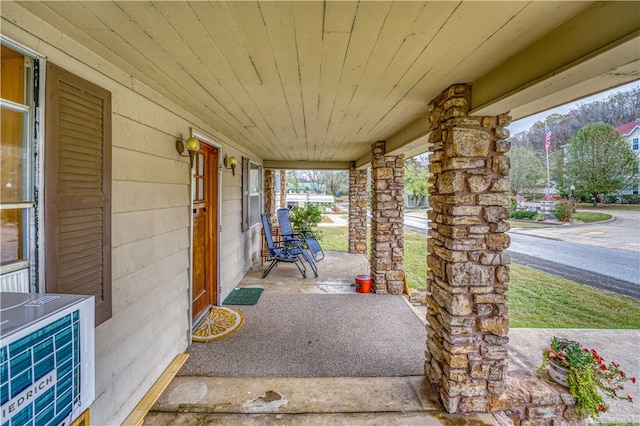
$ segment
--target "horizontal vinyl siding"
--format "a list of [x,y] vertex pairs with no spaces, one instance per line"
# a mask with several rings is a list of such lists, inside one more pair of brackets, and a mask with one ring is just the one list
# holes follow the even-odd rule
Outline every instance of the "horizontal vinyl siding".
[[[138,301],[150,306],[143,309],[135,304],[131,304],[122,310],[119,318],[113,322],[121,332],[112,334],[104,339],[104,343],[96,344],[96,349],[100,349],[105,361],[104,371],[99,373],[96,367],[96,376],[105,374],[109,370],[115,370],[113,366],[117,364],[119,368],[126,368],[134,359],[147,351],[146,347],[159,336],[153,334],[158,321],[163,323],[174,316],[172,312],[176,307],[187,318],[188,303],[181,302],[188,287],[182,283],[184,276],[180,273],[166,281],[167,285],[153,289]],[[180,326],[177,322],[170,327]],[[157,315],[162,312],[166,315]]]
[[246,260],[243,243],[245,233],[243,233],[241,228],[242,208],[241,192],[239,188],[223,188],[223,194],[230,193],[237,196],[234,198],[223,198],[223,214],[221,222],[223,231],[221,238],[221,247],[226,248],[220,252],[221,265],[239,264],[239,268],[221,268],[221,298],[222,300],[232,291],[236,284],[241,279],[251,266],[251,263]]
[[[158,287],[157,282],[159,281],[165,283],[174,279],[177,270],[180,278],[188,282],[188,271],[186,268],[189,262],[188,252],[183,250],[160,260],[121,278],[116,281],[117,285],[113,295],[114,299],[114,311],[119,312],[131,305],[143,300],[147,295],[151,293]],[[110,339],[105,338],[102,349],[105,351],[109,349],[109,345]]]
[[112,242],[114,248],[140,240],[146,239],[159,234],[177,230],[183,228],[187,228],[189,225],[188,211],[188,206],[179,206],[160,209],[129,212],[125,212],[114,215],[112,226],[120,231],[114,237]]
[[156,263],[178,252],[189,249],[189,239],[187,227],[185,228],[153,236],[153,237],[138,241],[113,249],[113,260],[118,266],[113,275],[114,281],[120,278]]
[[[2,5],[2,33],[45,56],[53,62],[112,93],[112,274],[113,317],[96,328],[96,400],[91,409],[92,424],[101,425],[121,424],[135,406],[177,354],[184,352],[188,345],[189,315],[189,241],[190,205],[188,158],[179,157],[175,149],[175,140],[180,137],[187,138],[191,127],[221,144],[221,155],[246,156],[259,160],[256,156],[242,149],[219,133],[114,66],[35,18],[15,3],[7,2]],[[228,169],[223,169],[221,184],[222,209],[221,260],[221,281],[224,285],[221,300],[238,282],[251,265],[251,257],[259,255],[260,245],[247,236],[255,234],[255,229],[245,235],[241,233],[241,174],[238,166],[234,177]],[[244,241],[254,241],[255,247],[244,247]]]
[[[141,300],[148,307],[143,310],[138,306],[128,306],[119,317],[124,319],[117,327],[126,332],[126,336],[113,336],[110,347],[102,349],[102,361],[96,365],[96,381],[105,384],[101,391],[108,395],[104,402],[96,402],[92,408],[92,420],[94,411],[104,412],[113,411],[127,413],[131,411],[131,396],[120,391],[124,388],[143,396],[157,378],[176,355],[166,349],[185,339],[187,334],[175,317],[176,308],[184,320],[188,320],[188,304],[185,295],[189,292],[183,276],[178,276],[167,282],[168,286],[154,290]],[[118,378],[115,382],[112,377]],[[123,370],[126,374],[122,375]]]
[[[137,337],[141,337],[145,334],[156,337],[146,343],[144,352],[136,353],[136,357],[131,357],[126,360],[131,362],[126,366],[126,371],[138,370],[150,371],[148,375],[141,380],[135,375],[129,375],[121,378],[118,384],[105,389],[104,398],[98,401],[91,407],[92,419],[94,411],[105,412],[112,410],[127,414],[131,411],[131,401],[140,401],[173,359],[164,348],[171,345],[176,341],[184,339],[184,331],[177,328],[171,321],[158,321],[153,327],[143,329]],[[129,397],[130,401],[124,400],[120,397],[121,388],[116,385],[133,390]],[[101,380],[108,381],[110,374],[118,374],[118,371],[107,371]],[[94,423],[98,425],[119,424],[121,423]],[[117,361],[117,353],[108,359]],[[162,326],[163,330],[157,330]],[[135,351],[136,347],[131,348]]]
[[113,152],[113,162],[118,165],[117,169],[118,175],[113,176],[113,180],[120,180],[136,182],[146,182],[176,184],[185,184],[185,177],[188,177],[188,167],[183,163],[179,161],[177,155],[173,158],[166,158],[121,148],[119,147],[114,147]]
[[113,198],[112,209],[114,214],[136,211],[160,209],[182,206],[189,206],[189,193],[187,184],[175,184],[143,182],[119,181],[113,180]]

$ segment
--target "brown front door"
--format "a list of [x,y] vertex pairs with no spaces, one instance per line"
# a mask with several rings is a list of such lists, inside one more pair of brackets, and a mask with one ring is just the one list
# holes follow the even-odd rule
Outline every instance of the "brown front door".
[[218,226],[217,202],[218,198],[218,149],[201,141],[199,151],[196,156],[194,164],[193,201],[193,290],[192,294],[193,312],[192,320],[195,320],[211,306],[217,304],[218,274],[217,232]]

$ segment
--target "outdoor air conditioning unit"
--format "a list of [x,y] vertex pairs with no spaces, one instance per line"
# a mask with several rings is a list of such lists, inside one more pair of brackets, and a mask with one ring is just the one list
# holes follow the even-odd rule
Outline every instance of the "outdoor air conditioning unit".
[[95,397],[94,336],[94,296],[87,296],[1,292],[0,297],[0,373],[1,425],[68,425],[82,414],[92,403]]

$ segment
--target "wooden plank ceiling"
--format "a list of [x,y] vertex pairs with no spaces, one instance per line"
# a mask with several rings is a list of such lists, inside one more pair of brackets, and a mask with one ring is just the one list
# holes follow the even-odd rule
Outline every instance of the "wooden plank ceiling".
[[590,6],[592,2],[403,2],[369,1],[226,2],[210,1],[142,2],[61,2],[18,2],[25,8],[99,55],[204,120],[227,137],[264,159],[277,161],[346,162],[367,156],[372,142],[389,138],[425,113],[428,102],[451,84],[474,82]]

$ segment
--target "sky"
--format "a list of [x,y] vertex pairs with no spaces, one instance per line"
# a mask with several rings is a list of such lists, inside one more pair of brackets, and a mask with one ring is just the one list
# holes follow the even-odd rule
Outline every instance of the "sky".
[[513,136],[514,135],[519,132],[528,130],[530,127],[538,121],[544,121],[546,117],[554,113],[563,114],[568,113],[571,109],[580,105],[604,99],[615,93],[626,91],[632,88],[640,85],[640,79],[633,82],[610,90],[608,90],[555,108],[512,122],[507,128]]

